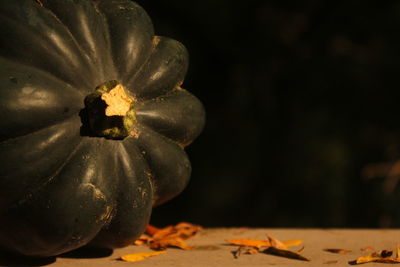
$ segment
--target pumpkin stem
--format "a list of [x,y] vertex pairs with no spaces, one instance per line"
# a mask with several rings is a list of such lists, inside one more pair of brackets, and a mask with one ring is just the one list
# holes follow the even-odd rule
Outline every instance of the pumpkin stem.
[[134,127],[136,120],[134,105],[134,99],[118,81],[114,80],[103,83],[97,87],[94,92],[85,97],[86,122],[90,132],[90,136],[104,137],[108,139],[123,139],[131,135],[134,136]]

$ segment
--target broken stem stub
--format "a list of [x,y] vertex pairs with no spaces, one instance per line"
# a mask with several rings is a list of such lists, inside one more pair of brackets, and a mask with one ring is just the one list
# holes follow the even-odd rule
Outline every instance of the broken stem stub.
[[87,96],[84,101],[85,106],[84,111],[84,115],[85,119],[82,121],[84,128],[88,131],[87,135],[91,136],[104,137],[108,139],[123,139],[129,136],[133,132],[136,119],[134,107],[134,99],[129,94],[122,84],[115,80],[111,80],[102,84],[95,89],[95,91]]

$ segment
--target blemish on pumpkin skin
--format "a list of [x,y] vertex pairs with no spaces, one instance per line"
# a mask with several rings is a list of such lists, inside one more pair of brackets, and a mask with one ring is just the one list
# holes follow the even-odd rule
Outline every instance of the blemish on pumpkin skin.
[[98,222],[103,221],[107,221],[110,217],[112,211],[112,207],[110,206],[106,206],[106,209],[104,213],[100,215],[100,216],[96,221]]
[[[107,200],[106,197],[99,188],[97,188],[94,184],[90,183],[86,183],[82,185],[86,187],[86,189],[87,189],[93,192],[93,195],[94,199],[100,199],[105,201]],[[99,216],[96,220],[97,223],[102,221],[106,221],[109,220],[113,209],[111,206],[107,205],[105,208],[104,212],[100,215]]]
[[95,198],[100,199],[106,200],[106,197],[105,196],[100,189],[97,188],[94,184],[90,183],[85,183],[83,184],[82,185],[82,186],[88,188],[86,189],[92,190],[94,194],[93,194]]

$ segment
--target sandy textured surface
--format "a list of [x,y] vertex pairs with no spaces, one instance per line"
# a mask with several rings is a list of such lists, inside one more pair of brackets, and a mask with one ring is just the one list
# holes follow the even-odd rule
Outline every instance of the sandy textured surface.
[[[376,250],[387,249],[395,249],[397,243],[400,243],[400,230],[345,230],[323,229],[258,229],[237,228],[233,229],[205,229],[187,242],[191,245],[198,247],[194,250],[186,251],[175,249],[168,249],[166,253],[139,262],[131,263],[115,260],[120,256],[128,253],[152,251],[145,246],[132,246],[112,251],[95,252],[85,251],[77,252],[50,259],[33,261],[20,258],[16,258],[5,255],[0,256],[0,266],[48,266],[52,267],[65,266],[77,267],[82,266],[106,266],[110,267],[117,266],[172,266],[176,267],[183,266],[297,266],[350,266],[348,262],[368,253],[360,249],[372,245]],[[233,257],[234,246],[227,245],[225,240],[229,239],[248,238],[265,239],[267,234],[281,240],[298,239],[304,239],[304,244],[290,248],[294,250],[304,247],[302,255],[311,258],[310,262],[289,259],[267,254],[243,255],[237,258]],[[323,251],[326,248],[339,248],[352,250],[346,255],[335,254]],[[386,266],[381,263],[369,263],[362,266]]]

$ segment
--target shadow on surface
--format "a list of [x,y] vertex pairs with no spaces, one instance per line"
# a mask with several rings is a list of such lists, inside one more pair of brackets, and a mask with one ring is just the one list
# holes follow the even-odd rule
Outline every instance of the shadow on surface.
[[37,258],[29,257],[13,254],[8,253],[0,252],[0,266],[9,267],[22,267],[39,266],[43,266],[48,265],[55,262],[56,258],[55,257],[41,258]]
[[66,258],[73,258],[77,259],[90,258],[101,258],[110,256],[113,252],[113,250],[104,248],[93,248],[83,247],[60,255],[57,257]]

